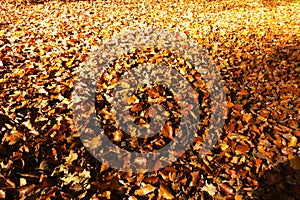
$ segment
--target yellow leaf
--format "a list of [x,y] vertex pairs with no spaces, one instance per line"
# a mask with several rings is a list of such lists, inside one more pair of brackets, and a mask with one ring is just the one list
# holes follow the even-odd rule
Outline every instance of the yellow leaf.
[[247,30],[243,30],[241,33],[241,35],[246,36],[248,35],[248,31]]
[[297,137],[293,136],[292,137],[289,143],[288,142],[288,146],[296,146],[297,144]]
[[23,186],[27,184],[27,182],[25,178],[20,178],[20,186]]
[[68,62],[66,64],[67,67],[70,67],[75,59],[75,56],[73,56],[73,58]]
[[20,19],[15,23],[18,24],[19,24],[23,22],[23,21],[24,20]]

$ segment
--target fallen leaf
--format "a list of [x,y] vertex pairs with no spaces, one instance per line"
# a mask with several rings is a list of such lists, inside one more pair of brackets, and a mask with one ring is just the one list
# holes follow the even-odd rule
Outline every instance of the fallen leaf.
[[72,150],[71,150],[68,157],[66,157],[66,161],[68,164],[72,164],[72,162],[78,158],[78,154]]
[[292,137],[289,143],[288,142],[288,146],[293,146],[291,147],[297,146],[297,141],[298,143],[297,137],[293,136]]
[[146,184],[146,185],[138,189],[134,192],[135,194],[140,196],[144,196],[152,192],[156,189],[155,187],[149,184]]
[[160,185],[159,192],[162,197],[166,199],[174,199],[174,196],[173,195],[167,186],[162,183],[160,183]]

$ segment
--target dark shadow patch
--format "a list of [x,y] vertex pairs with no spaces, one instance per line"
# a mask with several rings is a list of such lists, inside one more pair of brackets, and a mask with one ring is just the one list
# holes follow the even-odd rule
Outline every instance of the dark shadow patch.
[[281,163],[272,169],[268,171],[258,180],[259,184],[259,188],[253,192],[254,199],[267,200],[295,200],[300,199],[300,156],[286,162]]

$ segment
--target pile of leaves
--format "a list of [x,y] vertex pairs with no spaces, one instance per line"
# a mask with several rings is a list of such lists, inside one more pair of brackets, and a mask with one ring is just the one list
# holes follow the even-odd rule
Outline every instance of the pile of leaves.
[[[11,0],[1,2],[0,17],[0,198],[7,199],[180,199],[295,199],[299,196],[300,142],[300,87],[300,21],[299,4],[292,2],[247,0],[185,1],[162,0],[158,1],[78,1],[74,2],[56,1],[48,1],[41,4]],[[128,27],[146,27],[152,25],[186,33],[206,49],[221,73],[227,96],[228,111],[223,132],[214,149],[202,158],[193,151],[188,152],[172,164],[155,172],[137,174],[117,171],[98,161],[84,148],[73,122],[72,103],[72,91],[82,63],[87,59],[88,53],[96,49],[106,39]]]

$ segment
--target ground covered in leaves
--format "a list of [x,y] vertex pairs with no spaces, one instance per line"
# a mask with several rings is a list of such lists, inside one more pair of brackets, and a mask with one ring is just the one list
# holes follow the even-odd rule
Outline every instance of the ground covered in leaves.
[[[246,0],[184,1],[165,0],[149,2],[145,0],[129,1],[48,1],[43,4],[32,1],[1,1],[0,16],[0,198],[5,199],[194,199],[297,199],[300,195],[300,121],[300,5],[296,2]],[[191,152],[187,153],[171,165],[156,172],[141,174],[119,172],[99,162],[88,153],[79,138],[79,134],[73,124],[71,95],[80,66],[90,51],[94,50],[103,41],[126,27],[145,27],[153,25],[183,32],[193,38],[202,46],[206,48],[220,71],[224,82],[227,99],[228,112],[223,132],[214,149],[202,158]]]

